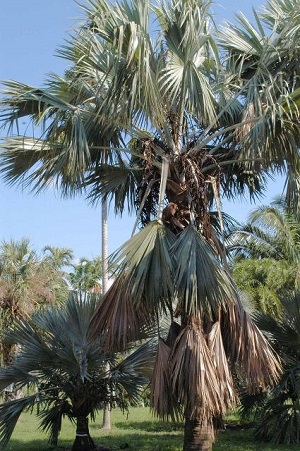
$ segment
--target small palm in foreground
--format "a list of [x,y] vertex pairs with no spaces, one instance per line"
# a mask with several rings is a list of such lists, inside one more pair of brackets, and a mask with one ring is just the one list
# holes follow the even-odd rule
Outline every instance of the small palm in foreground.
[[[0,446],[5,447],[9,440],[22,411],[30,409],[37,405],[41,429],[48,433],[50,444],[56,444],[61,428],[62,420],[65,416],[76,423],[76,437],[71,451],[88,451],[97,449],[89,433],[88,418],[94,419],[95,414],[110,399],[111,404],[125,409],[129,403],[136,403],[143,384],[147,382],[147,363],[151,354],[147,343],[123,359],[104,355],[101,346],[101,336],[96,339],[90,339],[90,320],[95,310],[97,303],[93,297],[83,299],[72,293],[63,309],[53,308],[38,313],[29,321],[19,320],[6,336],[9,341],[20,345],[20,350],[11,366],[0,369],[0,388],[3,389],[11,383],[15,383],[18,389],[23,389],[28,386],[30,394],[22,398],[0,405]],[[108,375],[105,367],[108,360],[111,368]]]

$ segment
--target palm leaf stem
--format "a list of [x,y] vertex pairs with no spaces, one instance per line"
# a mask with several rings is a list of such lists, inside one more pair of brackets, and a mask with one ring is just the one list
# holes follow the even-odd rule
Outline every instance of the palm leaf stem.
[[165,157],[164,156],[162,163],[161,179],[159,195],[158,208],[157,218],[158,220],[162,220],[163,210],[164,206],[164,202],[166,190],[166,186],[168,177],[169,167],[169,160]]

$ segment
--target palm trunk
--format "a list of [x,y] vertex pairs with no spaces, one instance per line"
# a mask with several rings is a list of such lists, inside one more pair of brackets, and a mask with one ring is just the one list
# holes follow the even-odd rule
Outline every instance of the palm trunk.
[[[107,292],[108,288],[108,209],[106,200],[102,200],[102,293],[103,295]],[[106,430],[111,430],[111,422],[110,405],[111,404],[107,403],[104,408],[103,417],[103,421],[102,428]],[[107,362],[107,371],[109,372],[110,368]]]
[[[1,346],[3,365],[4,367],[8,367],[13,363],[15,352],[15,346],[7,343],[2,342],[2,346]],[[17,391],[13,383],[4,389],[4,402],[9,402],[13,400],[17,399]],[[11,324],[12,319],[10,317],[8,321],[7,317],[6,319],[3,323],[3,330],[6,330]]]
[[184,435],[184,444],[183,451],[212,451],[212,446],[215,438],[214,429],[211,421],[201,421],[198,419],[193,419],[185,418]]
[[71,451],[94,451],[97,449],[89,433],[88,421],[87,417],[81,416],[83,417],[77,417],[76,438],[71,449]]

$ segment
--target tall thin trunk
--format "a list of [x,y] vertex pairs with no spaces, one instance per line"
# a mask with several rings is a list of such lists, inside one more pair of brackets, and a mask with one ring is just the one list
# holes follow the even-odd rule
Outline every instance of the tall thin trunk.
[[[108,208],[106,200],[102,200],[102,292],[103,296],[107,291],[108,289]],[[111,429],[111,420],[110,403],[107,403],[104,408],[102,429],[109,430]],[[110,370],[109,363],[107,363],[107,367],[106,369],[108,373]]]
[[102,204],[102,216],[101,220],[102,226],[102,293],[103,295],[107,292],[108,288],[108,208],[107,201],[103,199]]
[[[16,350],[16,346],[9,343],[4,342],[2,338],[1,348],[2,356],[2,362],[4,367],[9,367],[13,362]],[[17,399],[18,392],[15,388],[14,382],[4,389],[4,402],[9,402],[13,400]],[[8,315],[4,315],[2,327],[5,332],[10,326],[14,318]]]
[[97,449],[95,444],[92,439],[89,433],[88,418],[83,416],[77,418],[76,433],[76,437],[72,447],[70,451],[94,451]]
[[198,419],[192,419],[186,418],[185,422],[184,433],[184,444],[183,451],[212,451],[212,447],[214,440],[215,436],[212,421],[201,421]]

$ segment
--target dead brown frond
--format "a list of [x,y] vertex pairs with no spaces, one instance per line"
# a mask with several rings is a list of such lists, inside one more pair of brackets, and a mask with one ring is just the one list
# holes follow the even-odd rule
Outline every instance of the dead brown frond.
[[157,352],[153,372],[150,383],[151,394],[150,397],[150,404],[155,413],[163,420],[171,419],[174,421],[179,419],[180,415],[180,410],[179,405],[173,393],[172,388],[170,365],[170,347],[166,345],[164,341],[160,338],[158,344]]
[[120,351],[125,350],[129,343],[139,339],[144,338],[145,326],[150,327],[151,321],[148,313],[142,304],[135,306],[130,297],[128,287],[123,273],[121,273],[105,295],[96,310],[91,321],[91,333],[92,337],[99,335],[103,335],[103,346],[104,350],[109,351],[116,350]]
[[223,342],[219,320],[213,325],[208,337],[208,345],[210,350],[213,363],[220,382],[220,390],[222,394],[222,398],[227,408],[233,407],[238,402],[238,397],[235,389],[233,380],[224,347]]
[[237,370],[242,372],[249,393],[254,393],[261,389],[264,390],[276,383],[281,373],[281,365],[279,357],[273,349],[263,334],[254,323],[239,301],[235,305],[228,306],[228,311],[224,316],[222,322],[222,330],[226,332],[226,345],[227,351],[233,363],[237,366]]
[[[210,350],[201,326],[199,322],[193,321],[181,333],[178,337],[171,355],[171,367],[174,393],[185,408],[185,412],[190,418],[201,417],[203,420],[223,414],[232,403],[233,399],[229,396],[228,385],[225,385],[218,370],[216,371],[217,360]],[[212,346],[213,353],[217,352],[217,346]],[[224,392],[225,388],[228,391],[224,399]],[[225,365],[223,362],[223,376]]]

